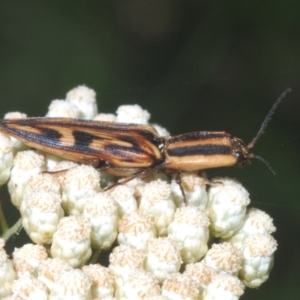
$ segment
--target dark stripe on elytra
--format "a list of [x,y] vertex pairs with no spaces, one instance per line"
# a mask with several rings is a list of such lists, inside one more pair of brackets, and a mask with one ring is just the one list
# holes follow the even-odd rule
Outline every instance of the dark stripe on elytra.
[[41,132],[43,134],[37,134],[26,131],[23,131],[18,128],[17,129],[8,127],[2,127],[9,133],[15,134],[17,136],[24,139],[24,140],[28,140],[34,142],[38,144],[48,145],[52,147],[58,147],[60,144],[60,139],[62,135],[57,131],[56,130],[46,129],[42,129]]
[[174,143],[183,141],[196,141],[209,139],[216,138],[223,138],[228,139],[232,137],[230,135],[223,132],[215,132],[203,131],[199,131],[197,132],[188,133],[184,134],[175,136],[168,139],[168,143]]
[[221,154],[219,155],[225,154],[229,154],[233,153],[231,147],[227,146],[217,145],[211,144],[207,144],[205,145],[195,146],[183,147],[179,147],[172,149],[167,149],[167,154],[170,156],[181,156],[202,155],[208,155],[206,156],[212,155]]
[[56,130],[45,128],[41,128],[40,130],[42,134],[42,137],[40,138],[50,139],[54,141],[52,142],[59,142],[57,143],[61,142],[59,141],[62,136],[62,134],[61,134]]
[[89,147],[90,143],[97,138],[93,135],[85,132],[77,131],[73,131],[72,134],[75,140],[74,145],[75,148],[79,147],[82,148]]
[[[122,137],[118,137],[118,140],[129,143],[129,144],[133,146],[121,146],[117,144],[114,144],[114,140],[110,140],[106,147],[104,143],[104,148],[109,151],[110,151],[111,148],[122,149],[126,150],[130,149],[131,152],[140,153],[144,152],[141,149],[141,148],[136,139],[129,136],[120,136]],[[95,136],[95,135],[80,131],[73,131],[73,135],[75,139],[75,143],[74,147],[78,147],[82,148],[89,147],[93,140],[106,140],[106,138],[101,138],[101,136]]]
[[75,139],[75,146],[65,147],[73,151],[79,152],[83,152],[93,154],[105,153],[107,155],[111,154],[115,156],[115,157],[119,157],[129,162],[135,160],[134,154],[146,154],[139,145],[136,140],[130,137],[125,137],[121,140],[128,142],[131,146],[128,147],[115,144],[111,141],[106,146],[104,142],[104,148],[101,152],[100,148],[96,150],[88,146],[95,140],[101,140],[101,137],[95,136],[86,132],[74,131],[73,135]]
[[[57,130],[46,128],[37,128],[40,130],[41,134],[32,133],[28,131],[18,128],[10,127],[10,124],[16,124],[22,126],[28,126],[26,120],[18,120],[17,123],[14,119],[13,121],[7,120],[3,120],[1,123],[1,127],[7,131],[8,132],[15,134],[15,135],[28,140],[39,143],[42,141],[50,139],[52,142],[50,143],[60,143],[60,138],[63,136]],[[32,128],[34,126],[28,125]]]

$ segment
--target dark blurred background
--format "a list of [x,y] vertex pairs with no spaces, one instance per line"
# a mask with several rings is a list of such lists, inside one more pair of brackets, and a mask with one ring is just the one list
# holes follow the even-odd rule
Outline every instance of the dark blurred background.
[[247,143],[253,138],[272,104],[287,87],[291,87],[293,91],[278,109],[266,131],[254,149],[255,153],[264,157],[278,173],[274,176],[260,163],[256,161],[249,167],[243,169],[233,168],[208,171],[209,176],[231,176],[241,181],[251,194],[252,205],[263,209],[273,217],[277,230],[275,236],[279,244],[275,259],[275,265],[269,280],[257,290],[247,290],[242,299],[300,299],[300,206],[299,202],[300,188],[300,125],[300,84],[300,3],[296,1],[179,1],[163,0],[141,1],[137,0],[119,1],[2,1],[0,3],[0,115],[10,111],[22,111],[31,116],[44,116],[51,99],[62,99],[71,88],[84,84],[96,90],[100,112],[114,112],[119,105],[138,103],[152,114],[152,121],[160,124],[174,134],[200,130],[223,130],[243,139]]

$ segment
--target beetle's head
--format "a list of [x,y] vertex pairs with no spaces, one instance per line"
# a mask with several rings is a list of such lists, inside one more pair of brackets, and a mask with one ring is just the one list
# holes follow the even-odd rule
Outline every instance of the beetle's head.
[[235,138],[234,139],[233,147],[234,149],[234,154],[236,158],[237,162],[236,163],[237,166],[244,166],[250,164],[252,159],[256,159],[260,161],[265,164],[268,169],[274,174],[276,173],[274,171],[266,160],[260,156],[254,155],[253,153],[249,153],[249,145],[245,145],[245,144],[241,139]]

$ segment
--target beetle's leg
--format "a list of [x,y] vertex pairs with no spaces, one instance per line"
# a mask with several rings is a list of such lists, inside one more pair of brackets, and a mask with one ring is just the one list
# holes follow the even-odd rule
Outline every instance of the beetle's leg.
[[106,187],[102,190],[106,191],[116,186],[120,185],[125,184],[136,178],[143,178],[147,176],[152,173],[154,169],[153,168],[150,168],[143,170],[132,175],[128,177],[122,179],[117,182]]
[[187,204],[187,201],[185,192],[182,186],[181,176],[181,172],[177,172],[175,178],[176,183],[179,185],[183,198],[184,203]]

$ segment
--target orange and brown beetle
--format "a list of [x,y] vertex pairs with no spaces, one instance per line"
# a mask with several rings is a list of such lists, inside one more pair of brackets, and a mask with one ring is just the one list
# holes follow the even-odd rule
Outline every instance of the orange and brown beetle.
[[291,90],[287,89],[276,101],[271,108],[255,138],[246,146],[241,139],[225,132],[200,131],[167,137],[160,137],[154,128],[148,125],[107,122],[65,118],[38,118],[16,119],[3,119],[0,123],[0,132],[15,137],[31,147],[68,159],[90,164],[116,176],[129,176],[119,183],[124,183],[136,177],[144,177],[153,172],[165,172],[171,174],[176,174],[179,182],[181,172],[196,171],[225,166],[245,166],[253,157],[265,163],[269,169],[273,172],[269,165],[263,158],[249,153],[249,149],[253,148],[258,139],[263,133],[272,115],[279,104]]

